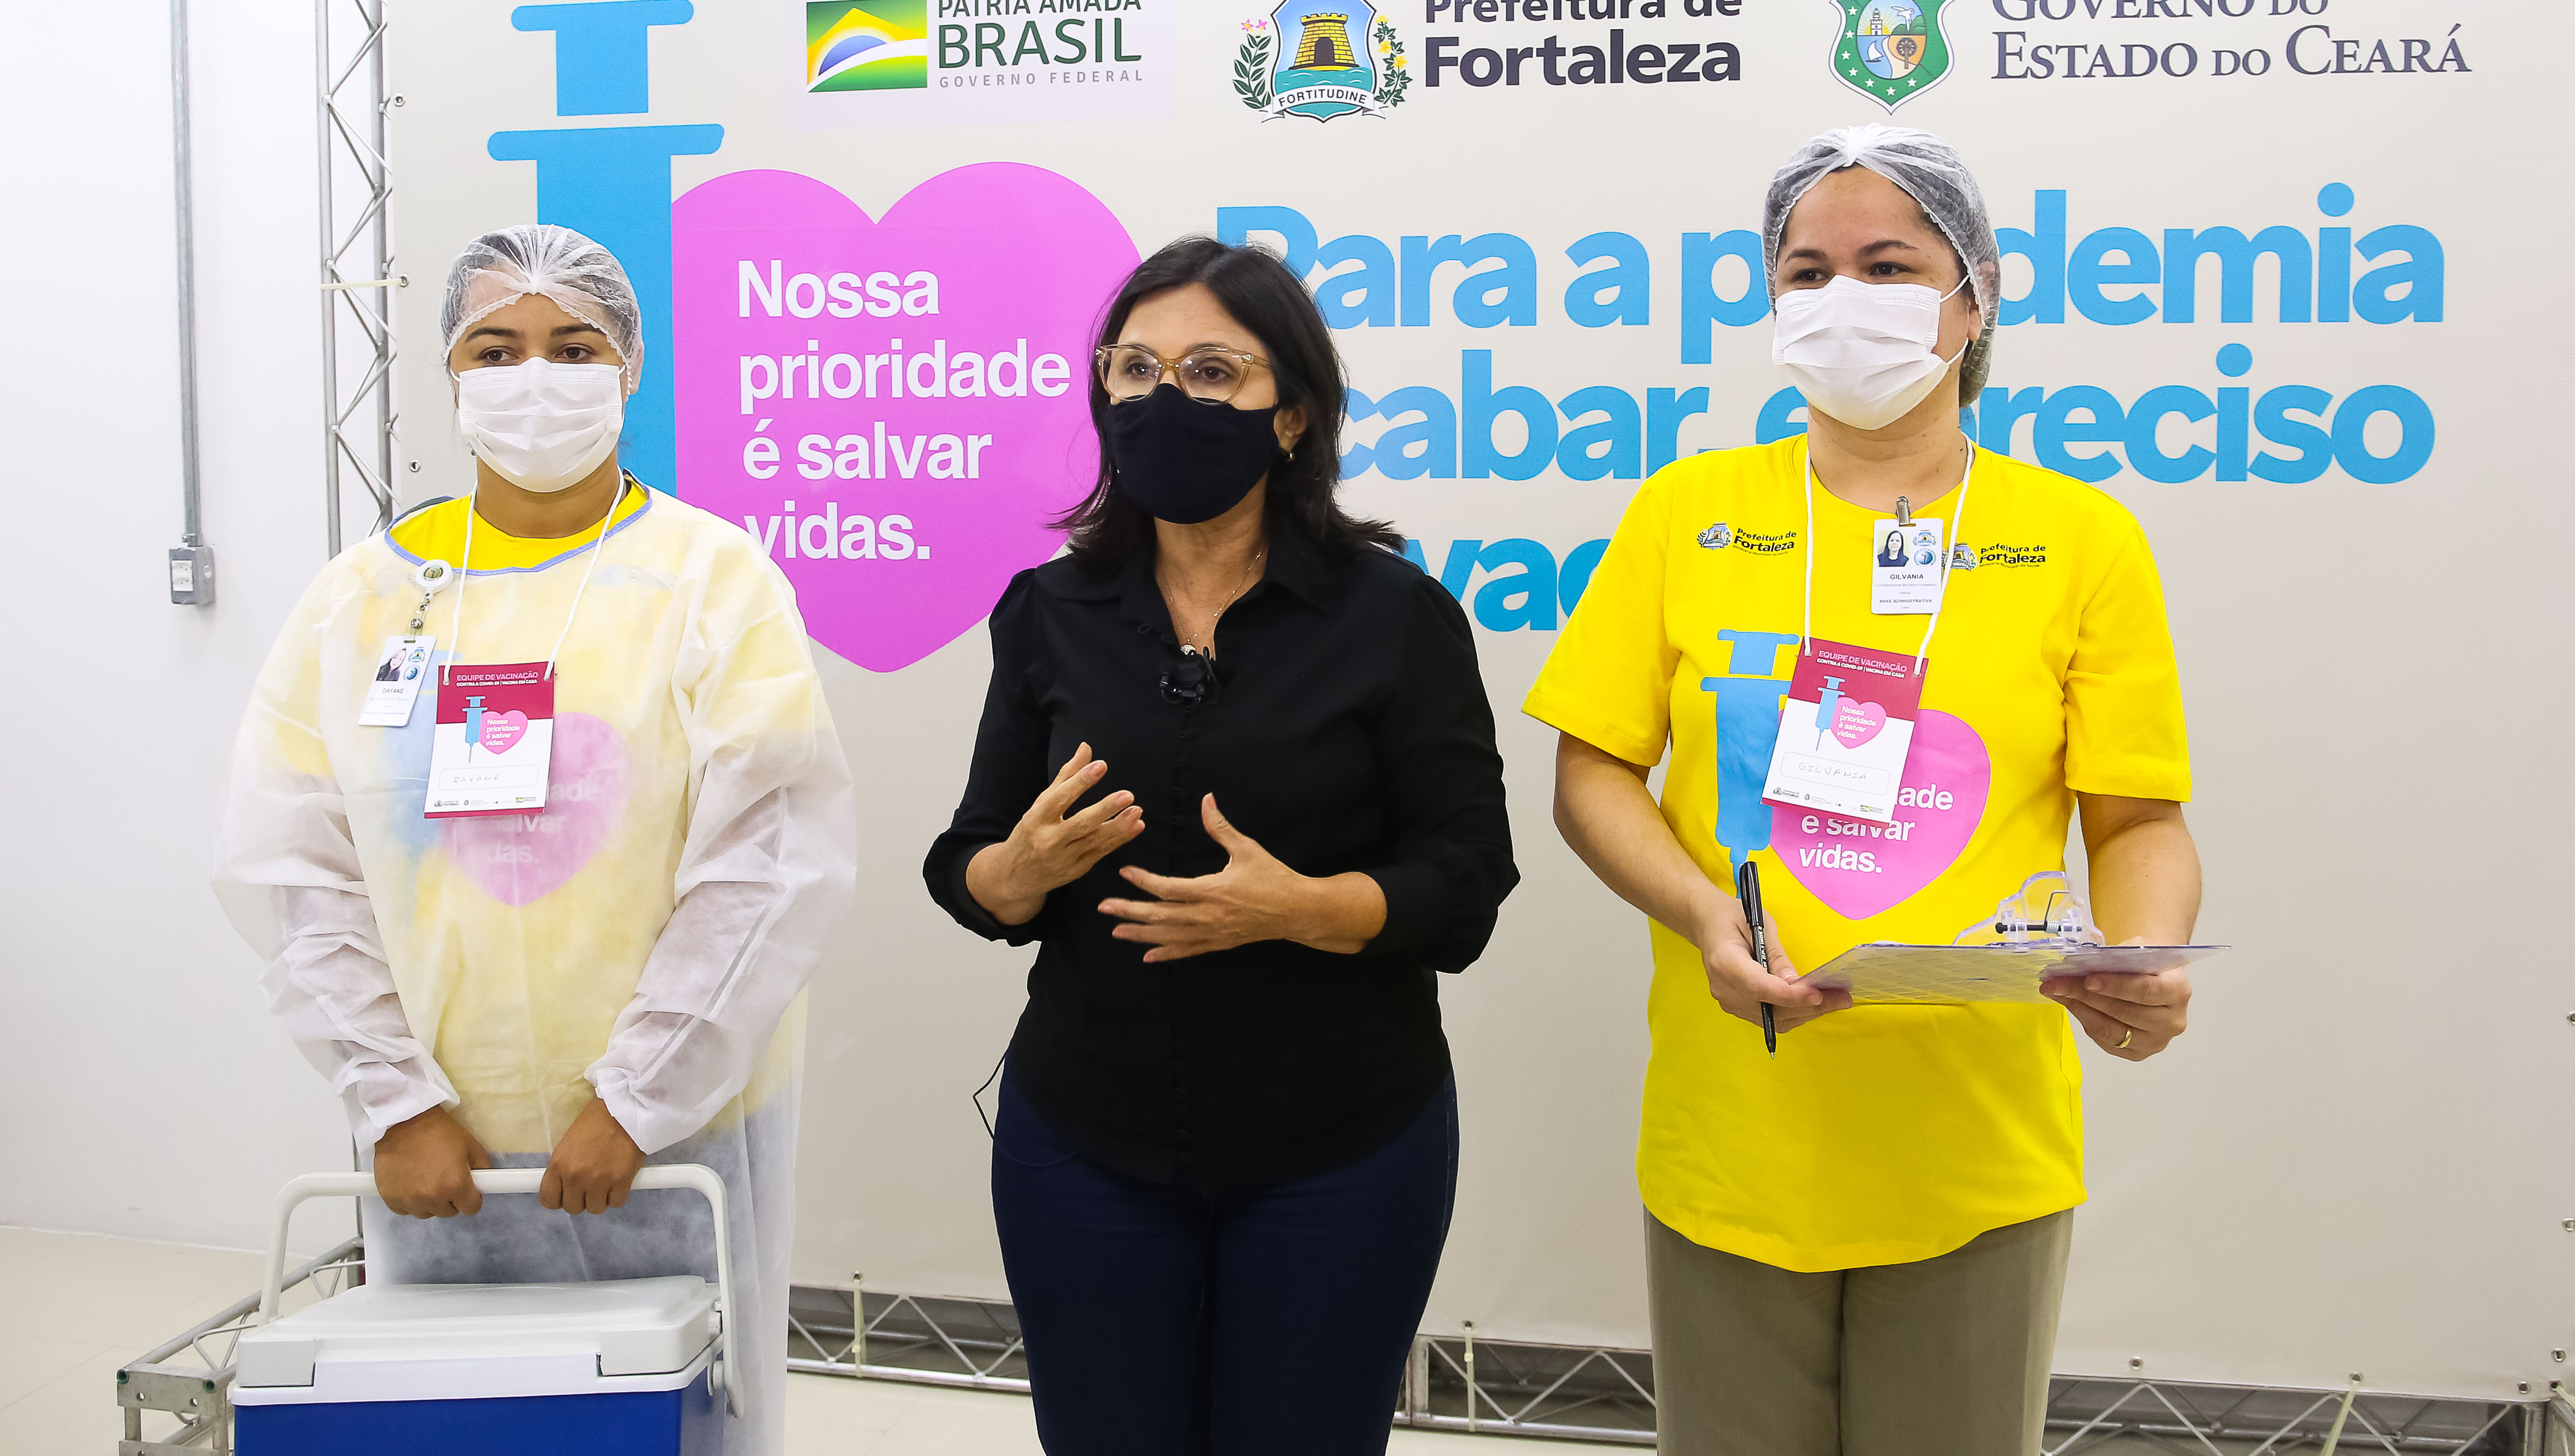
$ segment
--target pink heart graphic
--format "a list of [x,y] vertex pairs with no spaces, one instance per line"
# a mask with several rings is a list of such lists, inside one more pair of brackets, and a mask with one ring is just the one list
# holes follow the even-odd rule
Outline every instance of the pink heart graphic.
[[1856,748],[1876,737],[1886,725],[1886,713],[1880,704],[1870,703],[1855,704],[1846,698],[1839,700],[1831,732],[1845,747]]
[[1772,805],[1771,847],[1791,874],[1830,909],[1850,920],[1866,919],[1900,903],[1945,871],[1965,848],[1980,822],[1990,787],[1990,760],[1980,737],[1962,719],[1928,709],[1917,714],[1901,784],[1917,802],[1899,804],[1892,827],[1814,811]]
[[563,884],[595,855],[620,820],[627,800],[628,754],[616,728],[594,716],[562,714],[555,719],[547,806],[541,812],[445,820],[446,851],[483,889],[508,905],[525,905],[544,896]]
[[1088,400],[1093,324],[1139,255],[1117,216],[1082,187],[1044,168],[985,162],[925,180],[876,221],[829,184],[783,170],[734,173],[697,186],[673,204],[678,495],[751,532],[794,583],[809,634],[833,652],[871,671],[894,672],[928,656],[984,619],[1014,574],[1050,559],[1063,539],[1045,523],[1085,497],[1099,470]]
[[530,722],[523,712],[511,711],[506,713],[486,713],[482,715],[480,743],[487,750],[494,753],[505,753],[526,734]]

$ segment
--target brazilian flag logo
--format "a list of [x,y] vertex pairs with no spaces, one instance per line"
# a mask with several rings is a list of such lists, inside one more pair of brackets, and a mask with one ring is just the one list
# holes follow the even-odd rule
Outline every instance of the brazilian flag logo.
[[810,92],[926,89],[928,69],[926,0],[872,0],[865,5],[835,0],[807,4],[807,87]]
[[1950,0],[1829,0],[1840,15],[1840,29],[1834,44],[1831,68],[1841,82],[1880,104],[1890,113],[1914,96],[1938,83],[1950,70],[1953,54],[1938,14]]

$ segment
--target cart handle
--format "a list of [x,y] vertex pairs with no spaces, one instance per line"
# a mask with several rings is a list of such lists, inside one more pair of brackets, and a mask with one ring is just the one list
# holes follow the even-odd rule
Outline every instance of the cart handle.
[[[718,1289],[718,1361],[724,1370],[729,1402],[732,1371],[731,1344],[735,1315],[726,1190],[717,1172],[701,1163],[651,1165],[641,1169],[631,1184],[635,1190],[689,1188],[699,1191],[712,1206]],[[310,1198],[377,1195],[377,1184],[371,1172],[308,1173],[290,1180],[279,1192],[262,1296],[254,1324],[266,1324],[276,1317],[283,1287],[289,1225],[296,1207]],[[476,1187],[485,1194],[538,1192],[545,1168],[477,1169],[470,1174]]]

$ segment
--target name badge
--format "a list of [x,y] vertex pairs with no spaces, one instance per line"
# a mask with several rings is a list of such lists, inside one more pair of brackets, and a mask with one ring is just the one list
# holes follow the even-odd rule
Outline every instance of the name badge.
[[1871,612],[1880,615],[1929,615],[1938,607],[1944,562],[1943,540],[1944,522],[1938,518],[1917,518],[1905,524],[1892,519],[1877,520],[1871,538]]
[[451,666],[441,675],[424,815],[430,819],[541,811],[547,799],[555,685],[546,663],[473,667]]
[[362,726],[399,728],[407,726],[422,685],[431,668],[435,639],[427,636],[396,636],[387,639],[357,721]]
[[1813,639],[1798,661],[1781,708],[1773,754],[1761,796],[1777,805],[1843,814],[1878,823],[1892,823],[1923,680],[1915,674],[1915,658]]

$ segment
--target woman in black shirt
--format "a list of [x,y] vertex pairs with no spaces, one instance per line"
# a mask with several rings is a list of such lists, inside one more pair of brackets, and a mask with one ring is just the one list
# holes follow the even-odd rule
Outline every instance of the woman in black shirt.
[[1434,581],[1393,553],[1401,538],[1336,507],[1342,376],[1326,327],[1298,282],[1270,254],[1193,238],[1163,249],[1131,275],[1106,314],[1090,395],[1103,456],[1097,489],[1069,518],[1072,554],[1016,578],[991,617],[994,672],[963,803],[924,866],[932,894],[970,930],[1040,947],[1002,1087],[992,1180],[1004,1258],[1026,1341],[1042,1439],[1055,1456],[1377,1452],[1445,1233],[1455,1182],[1455,1101],[1434,973],[1461,970],[1480,953],[1514,882],[1495,735],[1464,613]]

